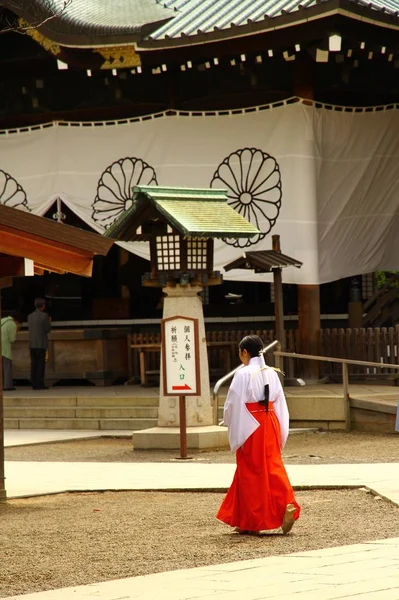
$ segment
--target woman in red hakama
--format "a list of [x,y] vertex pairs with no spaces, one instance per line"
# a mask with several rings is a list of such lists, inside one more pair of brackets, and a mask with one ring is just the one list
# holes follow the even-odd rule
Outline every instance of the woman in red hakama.
[[232,484],[217,514],[218,519],[238,529],[240,533],[253,533],[281,528],[284,533],[288,533],[299,516],[300,508],[297,503],[282,460],[281,451],[285,444],[289,429],[289,414],[283,390],[278,375],[273,369],[266,367],[263,356],[263,341],[257,336],[252,335],[244,337],[239,346],[239,356],[244,365],[235,375],[229,390],[224,409],[224,422],[228,427],[231,450],[236,452],[237,467]]

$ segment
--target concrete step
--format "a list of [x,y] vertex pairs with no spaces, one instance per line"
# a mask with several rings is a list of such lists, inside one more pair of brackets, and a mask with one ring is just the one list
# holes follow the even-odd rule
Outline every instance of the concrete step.
[[32,397],[10,397],[4,396],[3,400],[5,409],[15,407],[75,407],[77,402],[76,398],[48,398],[40,397],[36,398]]
[[52,407],[48,406],[36,407],[8,407],[4,409],[5,418],[27,419],[50,418],[55,418],[59,419],[66,418],[114,419],[115,418],[152,418],[156,419],[158,415],[158,407],[142,407],[138,406],[130,407],[90,407],[80,408],[79,406],[61,407]]
[[[157,396],[128,396],[111,393],[102,396],[93,390],[93,395],[80,395],[71,391],[64,396],[62,394],[63,390],[56,389],[38,393],[33,392],[27,388],[25,397],[21,389],[16,396],[6,394],[4,398],[4,407],[5,429],[37,429],[110,430],[124,429],[136,431],[157,426],[158,408],[159,401]],[[219,418],[222,419],[223,413],[224,396],[219,398]]]
[[118,396],[100,397],[91,396],[87,397],[82,396],[77,399],[77,406],[84,407],[112,407],[116,406],[119,407],[123,406],[130,407],[134,406],[147,407],[154,407],[158,408],[159,402],[159,397],[140,397],[142,396],[133,397],[129,396],[125,397]]
[[98,407],[126,407],[139,406],[158,407],[159,402],[158,397],[123,397],[115,395],[114,396],[98,397],[94,396],[66,397],[52,396],[50,391],[49,395],[43,396],[4,396],[4,407],[10,407],[35,406],[33,407],[49,406],[53,407],[60,406]]
[[145,418],[121,418],[103,419],[81,418],[58,418],[44,417],[42,418],[24,418],[20,419],[10,418],[5,418],[4,423],[5,429],[46,429],[55,430],[59,429],[78,430],[127,430],[136,431],[151,428],[157,426],[157,419]]
[[352,428],[357,430],[376,433],[395,433],[396,423],[396,417],[398,402],[397,397],[381,397],[372,398],[350,398],[351,414],[351,424]]

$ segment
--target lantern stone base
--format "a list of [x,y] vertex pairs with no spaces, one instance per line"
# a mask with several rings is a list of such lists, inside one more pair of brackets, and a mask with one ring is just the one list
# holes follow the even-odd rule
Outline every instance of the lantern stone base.
[[[179,427],[156,427],[148,429],[133,432],[133,445],[134,449],[180,449],[180,431]],[[226,427],[212,425],[210,426],[199,426],[187,427],[187,448],[193,450],[212,449],[229,448],[228,435],[228,431]]]
[[[185,286],[177,285],[173,287],[169,286],[163,287],[164,301],[163,319],[178,316],[194,318],[198,320],[198,342],[200,373],[200,380],[201,394],[197,396],[186,396],[186,423],[188,428],[202,428],[214,424],[210,391],[208,358],[202,301],[198,294],[202,291],[202,287],[189,285]],[[179,396],[165,396],[163,392],[163,365],[161,360],[160,397],[158,415],[158,426],[165,428],[179,427]]]

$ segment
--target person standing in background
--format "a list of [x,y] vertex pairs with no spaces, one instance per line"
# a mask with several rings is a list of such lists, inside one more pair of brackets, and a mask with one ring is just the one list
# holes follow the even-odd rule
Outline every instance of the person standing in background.
[[29,342],[31,362],[31,380],[32,388],[37,390],[42,389],[48,389],[44,384],[46,353],[48,346],[48,334],[51,330],[51,324],[49,315],[45,311],[46,304],[44,298],[36,298],[34,303],[36,310],[28,315]]
[[17,389],[13,386],[12,365],[12,345],[15,341],[17,333],[19,329],[19,316],[18,319],[15,312],[11,312],[10,315],[1,319],[1,334],[2,362],[3,384],[3,391],[11,391]]

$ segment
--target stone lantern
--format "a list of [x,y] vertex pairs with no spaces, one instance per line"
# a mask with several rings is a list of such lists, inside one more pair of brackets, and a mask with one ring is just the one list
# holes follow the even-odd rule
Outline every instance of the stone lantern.
[[[222,282],[222,274],[213,270],[213,246],[215,238],[251,237],[260,232],[227,203],[227,191],[214,189],[163,188],[152,186],[138,186],[133,189],[133,205],[106,231],[105,236],[124,241],[147,241],[150,246],[151,271],[143,275],[143,286],[162,287],[164,295],[163,319],[179,315],[198,319],[201,396],[191,398],[187,407],[188,447],[194,448],[227,445],[226,431],[213,425],[208,362],[202,302],[200,294],[204,286],[216,285]],[[139,448],[179,448],[179,411],[177,399],[164,395],[161,373],[158,427],[134,433],[134,447]]]

